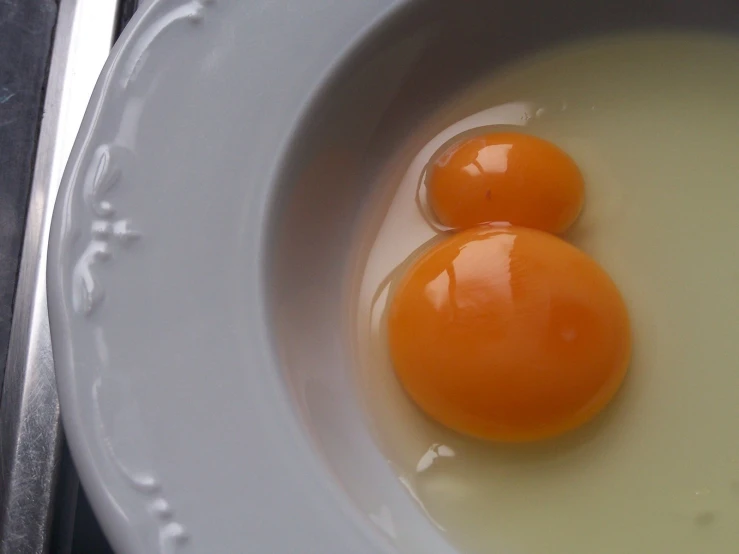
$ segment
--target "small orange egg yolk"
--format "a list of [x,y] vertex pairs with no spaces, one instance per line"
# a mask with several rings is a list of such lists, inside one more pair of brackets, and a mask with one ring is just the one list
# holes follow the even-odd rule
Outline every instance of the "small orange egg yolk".
[[452,146],[430,165],[427,183],[429,205],[441,224],[461,230],[482,223],[501,222],[538,229],[553,233],[562,233],[574,222],[581,210],[584,199],[584,183],[580,171],[570,156],[550,142],[533,136],[513,132],[487,134],[465,140]]
[[433,419],[461,433],[495,441],[522,442],[554,436],[581,425],[599,412],[613,398],[627,371],[631,347],[629,317],[623,300],[615,284],[597,263],[581,251],[553,235],[521,227],[498,228],[485,226],[459,232],[432,247],[415,262],[397,285],[388,312],[389,349],[396,374],[411,398]]

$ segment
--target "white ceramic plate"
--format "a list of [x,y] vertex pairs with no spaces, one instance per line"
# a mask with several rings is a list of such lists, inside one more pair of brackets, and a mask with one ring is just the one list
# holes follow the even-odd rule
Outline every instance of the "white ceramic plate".
[[68,165],[56,207],[49,250],[48,289],[54,353],[65,431],[84,487],[113,547],[121,553],[181,553],[355,554],[389,552],[452,552],[395,478],[371,440],[344,370],[316,379],[336,415],[316,432],[302,411],[299,388],[280,370],[269,329],[263,268],[271,246],[267,236],[273,177],[290,135],[312,93],[337,60],[375,19],[394,6],[392,0],[157,0],[138,13],[114,49],[98,83]]
[[734,2],[638,2],[439,0],[156,0],[138,14],[116,46],[98,84],[69,163],[56,204],[48,255],[49,314],[63,423],[81,480],[106,533],[119,553],[398,554],[445,554],[454,552],[399,481],[373,441],[355,388],[347,337],[348,275],[356,257],[357,233],[369,230],[362,207],[379,189],[376,176],[387,160],[413,154],[435,134],[430,116],[470,82],[504,62],[574,36],[661,24],[734,30]]

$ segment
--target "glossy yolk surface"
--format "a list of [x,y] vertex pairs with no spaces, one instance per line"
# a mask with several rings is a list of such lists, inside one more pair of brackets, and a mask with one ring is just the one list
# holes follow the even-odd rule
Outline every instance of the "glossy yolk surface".
[[389,349],[397,376],[413,400],[433,419],[462,433],[496,441],[527,441],[553,436],[578,426],[596,415],[613,397],[625,375],[630,357],[630,331],[627,311],[619,291],[604,270],[588,256],[557,237],[536,230],[514,227],[503,229],[484,226],[457,233],[431,248],[416,261],[398,284],[389,309],[388,324]]
[[448,227],[462,229],[486,222],[503,222],[561,234],[575,221],[582,207],[584,198],[584,185],[582,175],[574,162],[567,154],[552,143],[536,137],[519,133],[493,133],[464,140],[454,145],[430,165],[427,179],[428,201],[439,221]]

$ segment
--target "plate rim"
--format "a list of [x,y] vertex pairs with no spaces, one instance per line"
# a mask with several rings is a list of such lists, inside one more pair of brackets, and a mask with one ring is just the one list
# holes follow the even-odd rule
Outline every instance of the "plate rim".
[[[138,39],[161,23],[161,15],[180,9],[179,17],[197,24],[205,10],[214,5],[234,5],[224,0],[153,0],[136,13],[111,51],[95,87],[64,173],[54,208],[47,266],[47,291],[54,361],[64,427],[73,458],[80,469],[80,478],[108,539],[118,552],[136,552],[142,545],[141,538],[121,525],[122,517],[116,498],[110,496],[101,471],[96,467],[88,448],[88,442],[100,442],[101,436],[89,436],[74,422],[79,416],[79,396],[89,392],[79,390],[71,350],[73,346],[72,332],[66,327],[73,302],[62,285],[65,267],[69,265],[67,243],[73,232],[66,224],[69,199],[85,186],[84,179],[90,174],[81,168],[84,159],[94,157],[103,178],[112,154],[92,139],[101,111],[105,111],[111,96],[111,82],[124,71],[135,72],[137,67],[122,67],[135,49]],[[333,58],[323,60],[324,72],[318,82],[318,88],[309,91],[299,111],[300,116],[286,131],[288,138],[301,125],[303,116],[324,85],[342,66],[347,53],[353,52],[367,37],[370,32],[378,27],[397,10],[409,4],[413,0],[385,0],[378,3],[377,15],[363,25]],[[168,540],[157,545],[148,544],[151,552],[173,553],[187,542],[187,532],[170,513],[167,504],[163,501],[145,517],[159,518],[160,536]],[[363,546],[362,552],[395,552],[394,548],[377,538],[377,534],[366,521],[354,521],[361,529],[352,529],[358,546]],[[111,229],[112,233],[120,232],[123,239],[135,239],[135,230],[125,228]],[[133,484],[143,490],[157,485],[144,481]],[[84,311],[94,309],[94,295],[90,294],[89,305],[80,307]],[[290,145],[290,140],[274,159],[280,161]],[[106,211],[107,205],[104,200],[97,199],[97,208]],[[312,0],[308,10],[316,10],[321,0]],[[293,17],[300,18],[297,10]],[[271,174],[270,184],[276,175]]]

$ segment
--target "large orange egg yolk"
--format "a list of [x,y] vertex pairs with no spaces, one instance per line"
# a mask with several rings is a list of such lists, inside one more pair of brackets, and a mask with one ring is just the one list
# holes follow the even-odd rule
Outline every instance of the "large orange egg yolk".
[[557,237],[532,229],[511,227],[504,229],[487,226],[460,232],[432,247],[417,260],[398,284],[389,309],[388,326],[389,347],[396,374],[412,399],[432,418],[450,428],[469,435],[497,441],[528,441],[554,436],[581,425],[600,411],[612,399],[625,375],[630,357],[630,332],[627,311],[619,291],[604,270],[585,254]]
[[427,180],[428,201],[437,218],[443,225],[459,229],[467,228],[482,223],[501,222],[533,228],[553,233],[562,233],[573,223],[582,208],[584,196],[584,185],[582,175],[574,162],[567,154],[552,143],[536,137],[519,133],[491,133],[462,141],[452,146],[431,164]]

